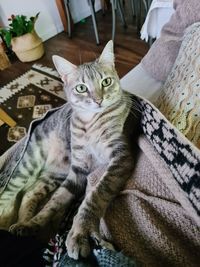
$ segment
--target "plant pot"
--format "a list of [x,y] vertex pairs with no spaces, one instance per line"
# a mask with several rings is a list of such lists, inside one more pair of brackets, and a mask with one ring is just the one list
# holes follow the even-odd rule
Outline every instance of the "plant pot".
[[12,38],[11,42],[12,48],[12,49],[15,53],[21,62],[28,62],[36,60],[42,57],[44,53],[44,49],[43,45],[42,40],[37,34],[34,30],[33,32],[25,34],[21,36]]
[[0,44],[0,70],[2,70],[10,66],[10,62],[5,52],[1,43]]

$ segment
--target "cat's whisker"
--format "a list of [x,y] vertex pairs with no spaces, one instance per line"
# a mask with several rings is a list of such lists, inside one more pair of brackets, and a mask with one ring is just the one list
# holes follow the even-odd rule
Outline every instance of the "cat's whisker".
[[135,117],[137,112],[141,113],[142,111],[140,106],[136,100],[132,98],[130,98],[130,96],[125,94],[124,93],[123,98],[126,102],[127,103],[127,107],[130,109],[130,113],[132,113]]
[[67,120],[71,119],[72,114],[70,114],[66,117],[66,121]]
[[130,109],[130,114],[131,114],[136,118],[138,118],[138,114],[131,110]]

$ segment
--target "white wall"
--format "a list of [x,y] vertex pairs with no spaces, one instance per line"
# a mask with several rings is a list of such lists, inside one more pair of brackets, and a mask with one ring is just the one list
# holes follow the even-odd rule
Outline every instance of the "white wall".
[[[40,14],[38,19],[36,23],[36,31],[44,41],[50,38],[63,30],[63,26],[57,8],[55,0],[0,0],[0,23],[2,22],[6,26],[10,23],[6,20],[13,14],[21,14],[29,16],[32,16],[39,12]],[[70,0],[70,8],[72,15],[73,20],[75,23],[90,15],[90,9],[88,5],[87,0]],[[100,10],[100,0],[95,0],[95,6],[96,10]]]

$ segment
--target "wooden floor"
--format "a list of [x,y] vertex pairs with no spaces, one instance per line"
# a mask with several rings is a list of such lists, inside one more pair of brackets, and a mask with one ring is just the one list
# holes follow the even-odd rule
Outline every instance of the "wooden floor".
[[[25,72],[30,69],[31,65],[35,63],[39,63],[45,66],[53,67],[52,60],[52,55],[56,54],[64,57],[74,64],[78,64],[93,60],[99,56],[106,42],[111,39],[112,23],[112,17],[110,12],[107,12],[105,16],[103,16],[101,10],[97,15],[99,34],[101,43],[98,47],[95,41],[95,37],[91,18],[86,19],[85,23],[79,23],[74,26],[71,40],[68,38],[67,33],[63,32],[48,40],[44,43],[45,49],[45,55],[40,60],[29,63],[22,63],[17,60],[12,60],[14,61],[10,67],[3,71],[0,71],[0,87],[6,84]],[[125,7],[125,11],[128,28],[124,29],[121,24],[119,13],[117,16],[115,46],[116,68],[120,77],[124,75],[136,65],[140,62],[141,58],[148,52],[148,45],[139,39],[136,33],[136,27],[128,6]]]

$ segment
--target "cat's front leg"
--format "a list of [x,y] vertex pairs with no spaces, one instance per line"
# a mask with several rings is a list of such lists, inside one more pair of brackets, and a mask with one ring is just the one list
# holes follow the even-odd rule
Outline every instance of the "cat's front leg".
[[110,151],[109,156],[110,162],[107,169],[94,189],[87,194],[81,205],[75,218],[71,229],[68,235],[66,242],[67,251],[69,256],[77,260],[79,256],[87,257],[90,251],[89,241],[91,237],[96,239],[100,243],[104,242],[99,234],[99,228],[100,220],[104,215],[107,208],[110,203],[123,187],[125,183],[130,176],[132,172],[133,168],[133,163],[131,154],[130,154],[126,143],[118,138],[117,141],[109,144]]
[[77,216],[74,218],[73,225],[67,237],[66,244],[67,250],[69,257],[70,257],[76,260],[80,257],[78,256],[86,257],[89,255],[90,251],[90,237],[99,242],[101,239],[99,232],[99,220],[88,218],[82,218],[78,213]]
[[72,227],[67,237],[66,242],[67,251],[69,256],[70,257],[76,260],[81,256],[85,258],[86,257],[88,256],[91,250],[91,242],[99,246],[104,247],[111,249],[113,249],[113,246],[109,243],[102,239],[102,238],[99,232],[99,227],[100,221],[99,216],[97,216],[91,212],[85,210],[84,207],[80,207],[79,212],[81,209],[84,213],[78,212],[78,213],[74,218]]

